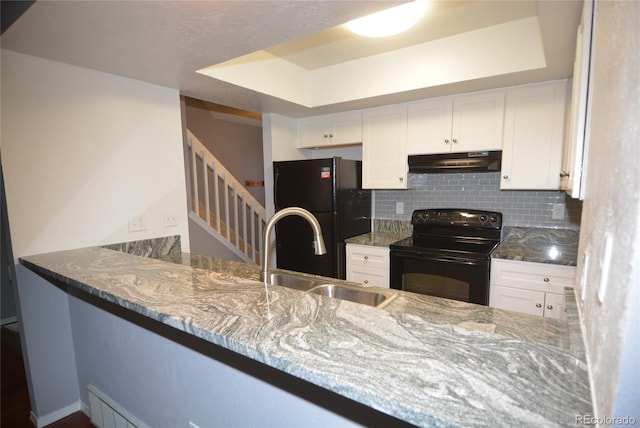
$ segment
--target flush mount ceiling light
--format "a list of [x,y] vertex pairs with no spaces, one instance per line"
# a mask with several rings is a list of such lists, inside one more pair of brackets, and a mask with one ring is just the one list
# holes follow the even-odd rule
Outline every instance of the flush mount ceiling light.
[[386,37],[398,34],[407,30],[417,23],[427,8],[427,0],[416,0],[411,2],[407,3],[350,21],[345,24],[349,30],[359,35],[375,38]]

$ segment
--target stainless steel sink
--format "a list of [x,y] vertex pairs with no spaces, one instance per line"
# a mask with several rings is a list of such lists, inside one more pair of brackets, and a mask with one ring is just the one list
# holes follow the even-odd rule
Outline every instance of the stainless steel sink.
[[368,289],[364,287],[339,284],[327,283],[325,279],[316,278],[286,273],[274,272],[269,275],[269,283],[275,285],[307,292],[324,296],[363,304],[380,308],[385,306],[392,301],[397,294],[393,292],[377,289]]
[[396,293],[390,292],[383,292],[376,290],[370,290],[363,287],[333,284],[322,284],[311,289],[307,292],[329,297],[359,303],[380,308],[386,306],[396,295]]
[[269,284],[282,286],[288,288],[299,290],[306,291],[324,282],[325,281],[321,282],[312,278],[301,276],[285,273],[271,273],[269,277]]

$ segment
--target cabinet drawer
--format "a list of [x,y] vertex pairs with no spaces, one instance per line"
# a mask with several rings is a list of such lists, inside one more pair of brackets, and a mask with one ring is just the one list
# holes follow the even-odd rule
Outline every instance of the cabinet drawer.
[[389,268],[389,249],[385,247],[376,247],[372,246],[348,244],[346,247],[346,257],[348,266],[361,266],[386,269],[387,271]]
[[548,264],[497,259],[493,259],[491,263],[491,285],[498,285],[535,291],[550,292],[564,294],[564,287],[574,287],[575,271],[575,267],[571,266],[552,265]]
[[347,281],[357,282],[368,285],[389,288],[389,269],[364,267],[360,266],[352,266],[347,273]]

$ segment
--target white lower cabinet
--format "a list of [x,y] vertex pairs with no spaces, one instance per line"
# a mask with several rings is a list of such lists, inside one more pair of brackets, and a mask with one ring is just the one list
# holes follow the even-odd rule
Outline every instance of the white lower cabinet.
[[564,287],[574,287],[575,267],[549,264],[498,259],[493,259],[491,263],[490,298],[490,306],[497,308],[558,319],[564,315],[565,302]]
[[385,287],[389,288],[389,248],[365,245],[351,244],[346,244],[346,280],[374,286]]

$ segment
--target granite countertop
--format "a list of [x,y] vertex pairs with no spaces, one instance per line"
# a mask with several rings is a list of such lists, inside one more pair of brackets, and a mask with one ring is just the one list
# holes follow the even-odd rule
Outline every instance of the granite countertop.
[[[579,232],[570,229],[535,228],[521,227],[505,227],[500,245],[492,254],[492,258],[572,266],[576,266],[578,247]],[[397,230],[378,230],[346,239],[345,243],[364,245],[387,247],[391,244],[412,235],[406,228]],[[383,227],[388,227],[385,223]]]
[[536,228],[506,227],[500,245],[492,254],[493,258],[563,265],[576,266],[578,249],[579,232],[574,230],[566,229]]
[[405,238],[410,235],[400,232],[378,231],[375,231],[348,238],[344,241],[348,244],[367,245],[372,246],[387,247],[391,244]]
[[260,268],[254,265],[185,254],[166,256],[163,260],[141,257],[107,249],[95,247],[24,257],[19,261],[33,271],[100,298],[282,371],[418,426],[575,426],[575,416],[592,413],[587,370],[573,295],[568,290],[568,320],[560,322],[466,303],[398,291],[398,296],[385,308],[381,309],[276,286],[265,287],[258,279]]

